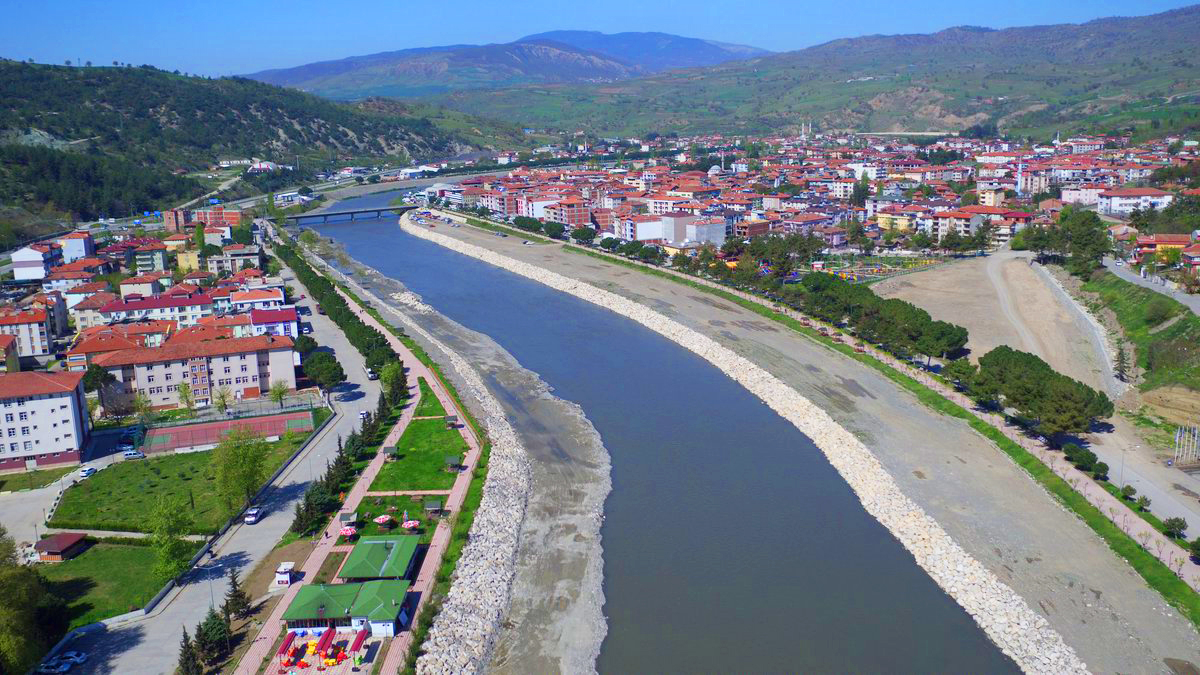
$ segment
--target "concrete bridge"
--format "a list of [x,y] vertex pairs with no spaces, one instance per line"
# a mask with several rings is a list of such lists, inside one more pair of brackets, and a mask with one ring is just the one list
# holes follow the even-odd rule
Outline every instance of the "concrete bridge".
[[350,210],[322,212],[311,214],[300,214],[287,216],[286,220],[291,223],[299,225],[302,219],[313,219],[320,218],[322,223],[328,222],[329,218],[347,216],[352,222],[356,216],[369,214],[376,219],[381,218],[384,213],[393,213],[398,215],[416,208],[415,206],[388,206],[384,207]]

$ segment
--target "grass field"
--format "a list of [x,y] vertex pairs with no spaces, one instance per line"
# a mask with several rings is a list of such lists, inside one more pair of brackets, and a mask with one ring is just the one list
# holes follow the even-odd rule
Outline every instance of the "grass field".
[[76,465],[49,469],[43,469],[19,473],[0,475],[0,491],[8,491],[39,488],[47,486],[67,474],[78,469]]
[[455,455],[463,457],[469,448],[457,430],[447,428],[440,419],[412,420],[396,445],[399,459],[386,462],[370,487],[371,491],[432,490],[449,490],[453,485],[457,474],[445,471],[445,457]]
[[446,411],[424,378],[418,378],[420,394],[420,399],[418,404],[414,413],[416,417],[439,416],[446,416]]
[[148,573],[154,563],[154,553],[150,547],[99,542],[74,559],[60,563],[38,565],[38,569],[49,582],[56,593],[68,600],[70,629],[85,625],[143,607],[164,585]]
[[[159,495],[174,495],[182,499],[193,516],[192,533],[205,534],[214,532],[230,517],[235,509],[227,508],[216,493],[214,472],[209,464],[211,452],[203,451],[119,462],[78,483],[67,490],[50,523],[51,527],[147,532],[145,515],[151,511]],[[304,441],[304,436],[291,435],[269,445],[271,449],[266,461],[268,476]]]
[[[1126,338],[1137,346],[1136,363],[1146,370],[1140,388],[1144,391],[1167,385],[1180,385],[1200,390],[1200,351],[1194,347],[1200,340],[1200,319],[1183,305],[1170,297],[1125,281],[1105,271],[1083,285],[1083,290],[1097,294],[1102,305],[1114,312]],[[1152,302],[1167,308],[1162,321],[1155,323],[1148,322],[1147,311]],[[1176,316],[1180,317],[1167,325]]]
[[329,583],[333,580],[334,576],[347,556],[347,552],[331,552],[326,557],[318,571],[309,583],[320,584],[325,584]]
[[[411,533],[420,534],[420,544],[427,544],[431,541],[434,528],[436,524],[435,520],[424,512],[424,502],[428,500],[440,500],[444,505],[446,498],[442,496],[432,497],[408,496],[387,496],[385,497],[365,497],[357,508],[361,523],[358,529],[358,537]],[[403,521],[406,512],[409,520],[416,520],[421,523],[416,533],[399,529],[399,523]],[[395,520],[391,527],[384,527],[374,522],[373,518],[385,514],[391,515]],[[340,543],[344,539],[339,537]]]

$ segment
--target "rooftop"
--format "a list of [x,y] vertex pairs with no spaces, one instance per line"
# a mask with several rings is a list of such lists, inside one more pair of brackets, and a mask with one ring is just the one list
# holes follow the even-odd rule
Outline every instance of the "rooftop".
[[416,554],[419,537],[414,535],[398,535],[394,536],[378,536],[362,537],[349,554],[338,574],[338,578],[351,579],[400,578],[406,575]]
[[374,621],[394,620],[397,616],[410,586],[408,581],[379,580],[360,583],[326,584],[306,584],[301,587],[283,615],[285,621],[359,617]]
[[11,399],[41,395],[69,393],[74,391],[84,376],[84,372],[68,372],[64,371],[54,372],[23,371],[14,373],[0,374],[0,399]]

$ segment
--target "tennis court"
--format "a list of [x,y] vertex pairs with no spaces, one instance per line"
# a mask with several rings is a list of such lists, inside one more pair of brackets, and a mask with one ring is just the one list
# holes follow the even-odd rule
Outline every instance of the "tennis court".
[[156,453],[200,446],[214,446],[232,429],[245,429],[264,437],[277,437],[289,432],[310,433],[313,429],[313,419],[311,411],[305,411],[275,415],[150,429],[142,449],[146,453]]

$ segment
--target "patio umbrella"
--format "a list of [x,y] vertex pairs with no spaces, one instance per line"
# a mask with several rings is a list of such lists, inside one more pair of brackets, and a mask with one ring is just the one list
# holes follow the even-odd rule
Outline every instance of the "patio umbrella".
[[375,523],[382,525],[387,523],[392,520],[392,516],[385,514],[377,517],[373,519]]
[[357,535],[357,529],[351,526],[347,526],[342,528],[339,532],[339,536],[350,537]]
[[419,527],[421,521],[415,520],[407,520],[402,523],[402,527],[405,529],[413,529]]

